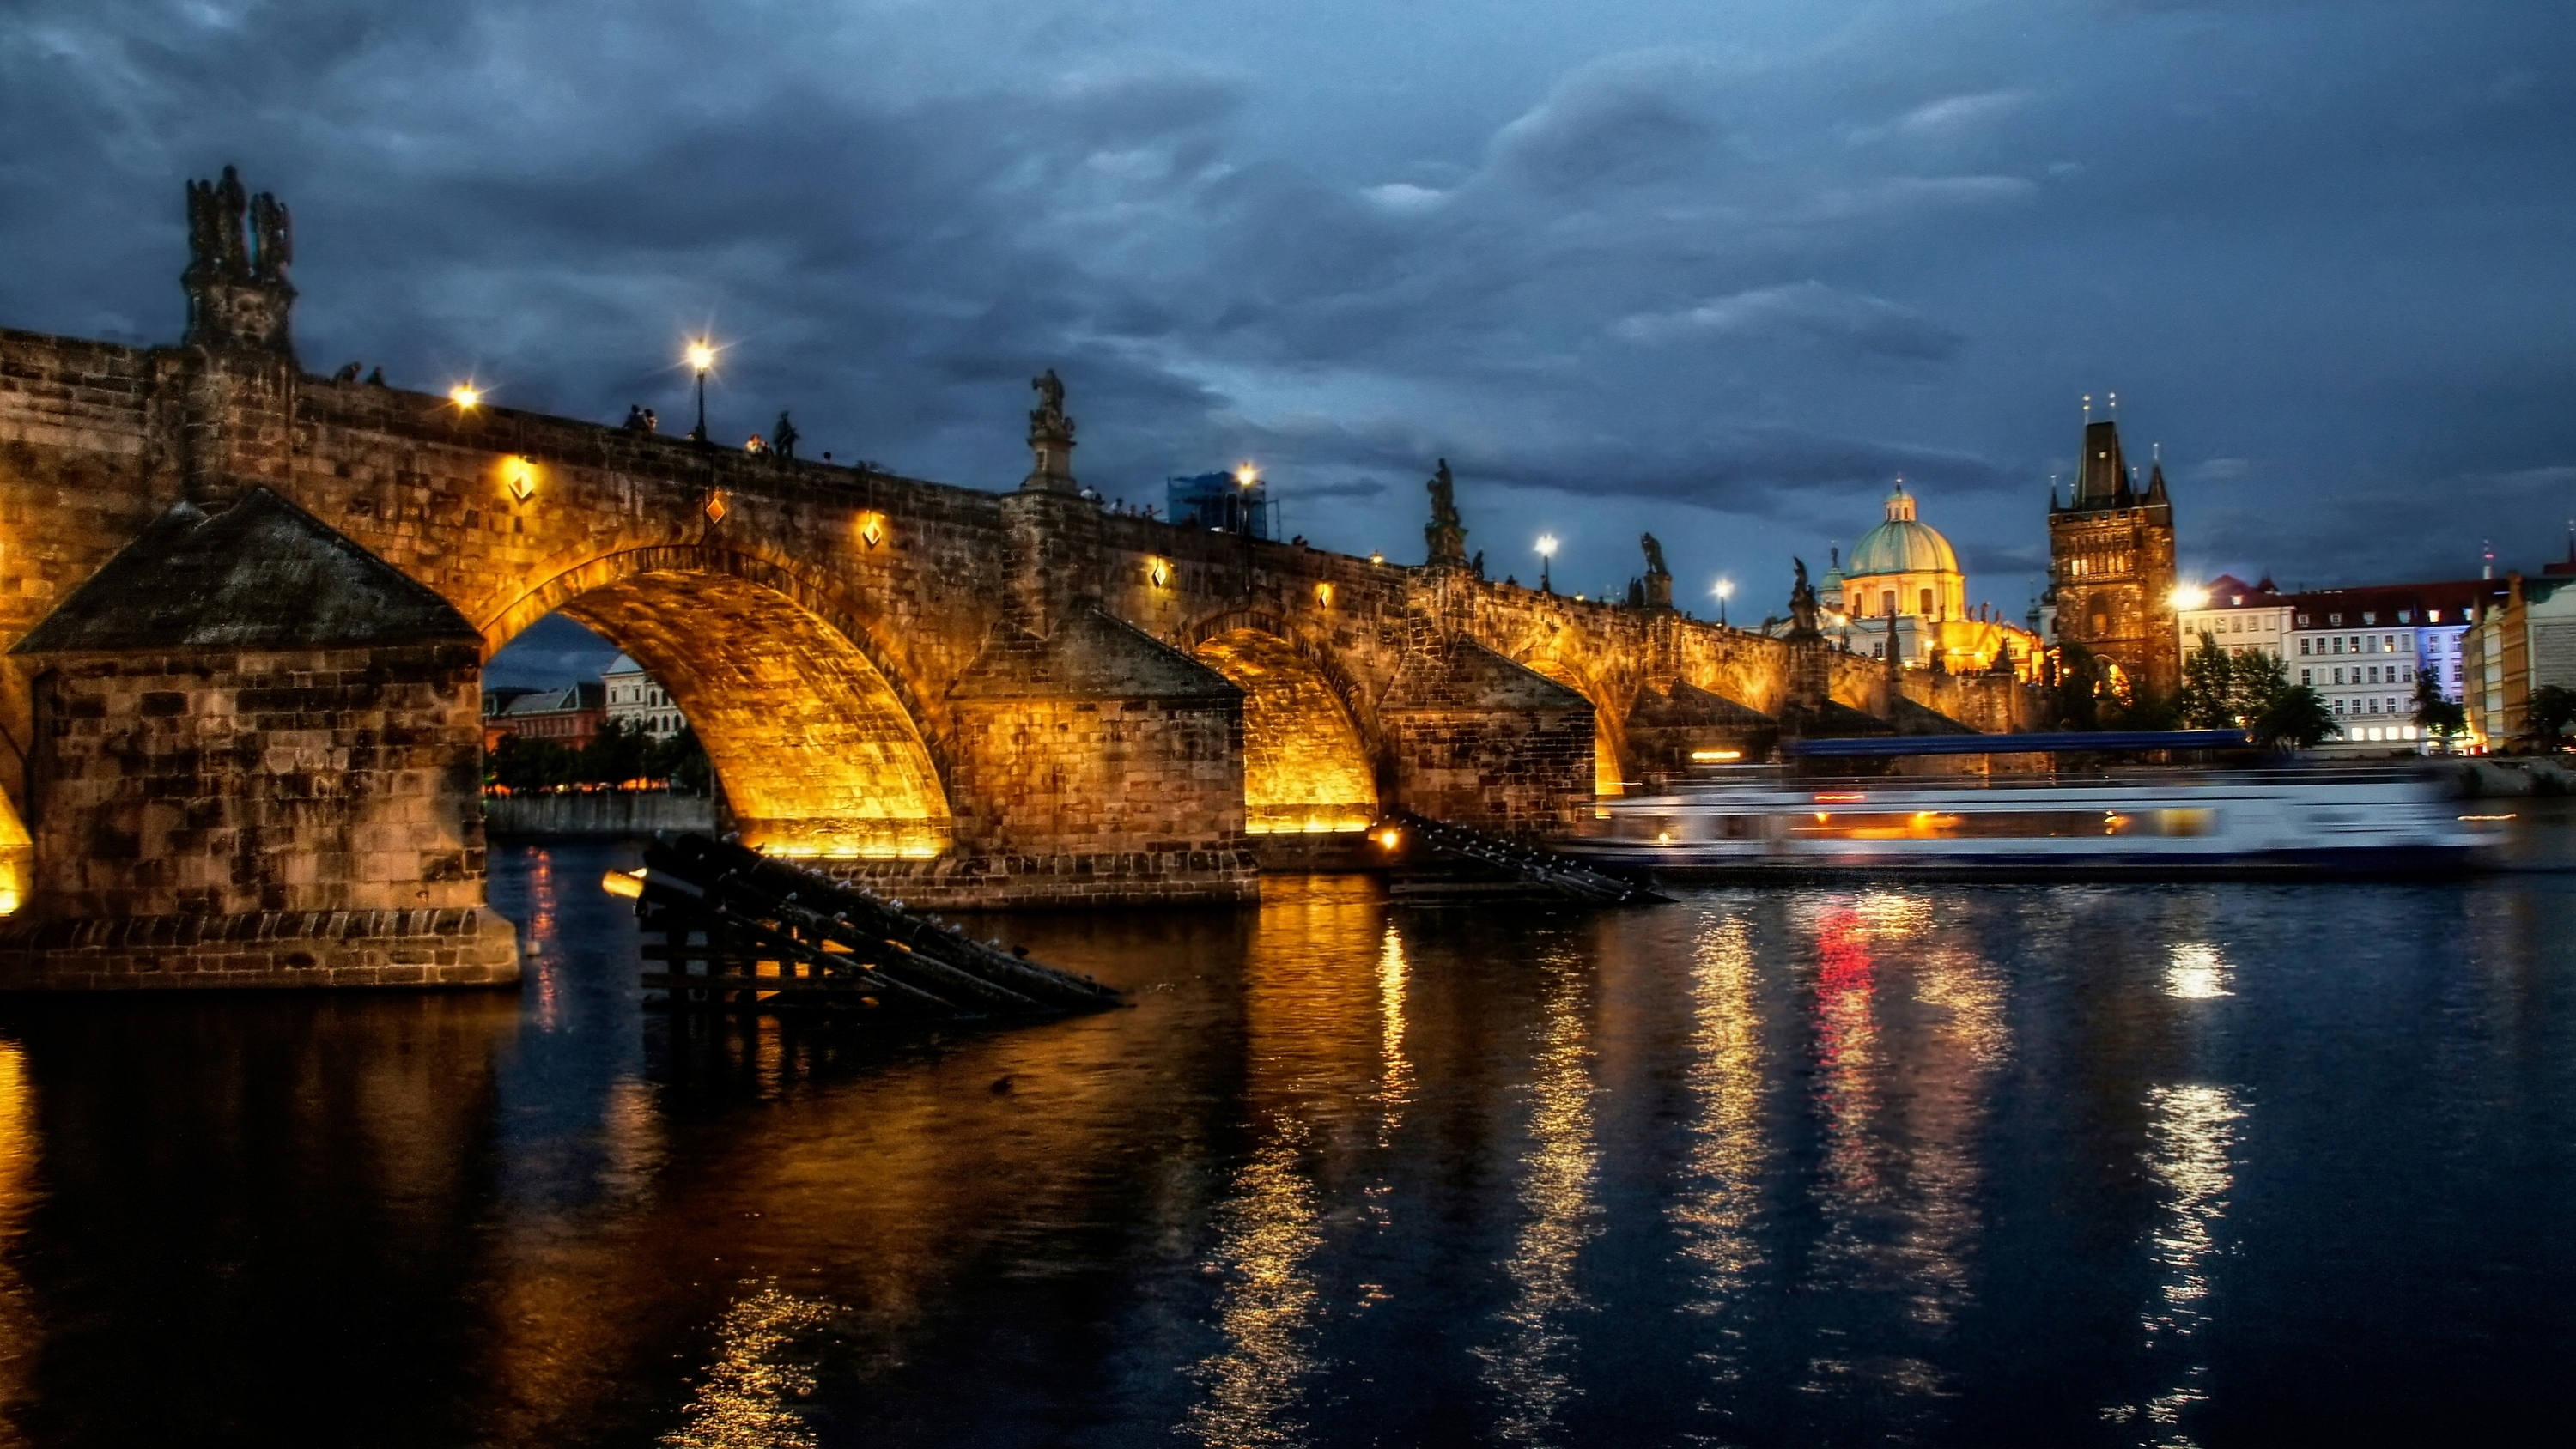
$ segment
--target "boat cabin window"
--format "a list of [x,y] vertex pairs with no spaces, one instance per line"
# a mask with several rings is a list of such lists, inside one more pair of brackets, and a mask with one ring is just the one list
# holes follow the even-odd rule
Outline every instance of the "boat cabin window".
[[2097,810],[1850,812],[1819,811],[1792,819],[1791,837],[1810,840],[1913,840],[2147,837],[2179,838],[2208,836],[2216,831],[2216,810],[2199,808],[2128,812]]

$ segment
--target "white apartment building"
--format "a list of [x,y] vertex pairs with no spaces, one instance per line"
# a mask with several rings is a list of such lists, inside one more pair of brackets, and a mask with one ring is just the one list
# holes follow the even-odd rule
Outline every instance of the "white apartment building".
[[622,653],[601,675],[606,695],[605,718],[629,729],[639,728],[656,741],[673,737],[687,727],[687,719],[661,688],[640,665]]
[[2472,581],[2311,591],[2290,596],[2292,619],[2283,654],[2293,682],[2311,687],[2325,700],[2345,734],[2324,748],[2348,754],[2425,748],[2426,732],[2412,720],[2418,679],[2434,683],[2446,699],[2462,699],[2460,639],[2501,585],[2489,580]]
[[2260,651],[2282,659],[2294,624],[2290,597],[2278,592],[2269,576],[2251,585],[2224,573],[2204,587],[2178,592],[2175,602],[2182,657],[2186,662],[2199,650],[2204,633],[2229,655]]

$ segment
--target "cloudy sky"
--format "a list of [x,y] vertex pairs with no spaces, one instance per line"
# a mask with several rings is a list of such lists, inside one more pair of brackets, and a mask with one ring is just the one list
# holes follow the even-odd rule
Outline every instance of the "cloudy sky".
[[0,25],[0,325],[159,343],[181,329],[182,180],[232,162],[295,209],[301,356],[316,371],[359,358],[418,388],[473,375],[509,404],[615,421],[633,401],[684,414],[679,342],[703,325],[728,346],[713,404],[720,436],[745,435],[792,407],[809,449],[993,489],[1021,476],[1028,376],[1059,368],[1083,431],[1076,471],[1111,497],[1157,498],[1162,477],[1257,459],[1296,531],[1326,546],[1420,557],[1424,475],[1445,455],[1489,571],[1531,577],[1536,534],[1560,535],[1559,587],[1596,588],[1636,573],[1641,530],[1662,537],[1687,597],[1727,574],[1754,616],[1785,594],[1788,558],[1857,538],[1900,473],[1966,558],[1973,595],[2021,613],[2042,560],[2049,478],[2070,468],[2085,394],[2117,393],[2135,458],[2163,444],[2189,572],[2265,572],[2307,586],[2475,574],[2483,541],[2525,567],[2564,549],[2576,475],[2576,7],[2469,0],[1588,0],[1583,4],[971,0],[364,4],[9,0]]

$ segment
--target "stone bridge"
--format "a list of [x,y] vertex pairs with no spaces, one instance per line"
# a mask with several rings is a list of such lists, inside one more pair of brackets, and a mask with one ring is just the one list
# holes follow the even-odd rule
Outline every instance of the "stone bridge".
[[835,859],[918,903],[1245,900],[1257,890],[1256,850],[1355,831],[1388,806],[1536,834],[1700,749],[1763,750],[1779,728],[1823,734],[1945,716],[1985,730],[2025,724],[2032,701],[2006,677],[1890,676],[1874,661],[1683,618],[1654,574],[1645,608],[1576,600],[1483,580],[1465,563],[1455,514],[1434,520],[1425,564],[1361,558],[1109,512],[1074,479],[1074,425],[1049,374],[1029,423],[1033,468],[1012,492],[960,487],[493,407],[300,369],[290,342],[285,208],[242,196],[231,175],[191,195],[190,327],[180,346],[147,348],[0,331],[0,784],[12,923],[0,935],[0,984],[125,985],[499,980],[516,971],[509,928],[483,913],[479,664],[548,612],[571,615],[646,665],[697,726],[743,838],[773,852]]

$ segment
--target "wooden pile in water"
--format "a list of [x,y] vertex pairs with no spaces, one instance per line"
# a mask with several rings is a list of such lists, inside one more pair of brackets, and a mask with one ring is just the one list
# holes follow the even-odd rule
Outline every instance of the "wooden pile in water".
[[613,893],[634,898],[645,931],[659,938],[643,947],[648,1003],[682,1009],[838,1008],[950,1019],[1045,1017],[1120,1005],[1119,993],[1088,978],[1041,965],[885,900],[737,845],[694,834],[652,843],[641,872],[609,872],[602,885]]
[[1374,830],[1391,826],[1400,834],[1409,834],[1432,854],[1484,868],[1482,877],[1416,871],[1398,874],[1390,891],[1397,898],[1441,899],[1510,896],[1526,899],[1552,899],[1604,905],[1665,904],[1673,900],[1647,886],[1591,868],[1575,858],[1537,846],[1403,810],[1391,812]]

